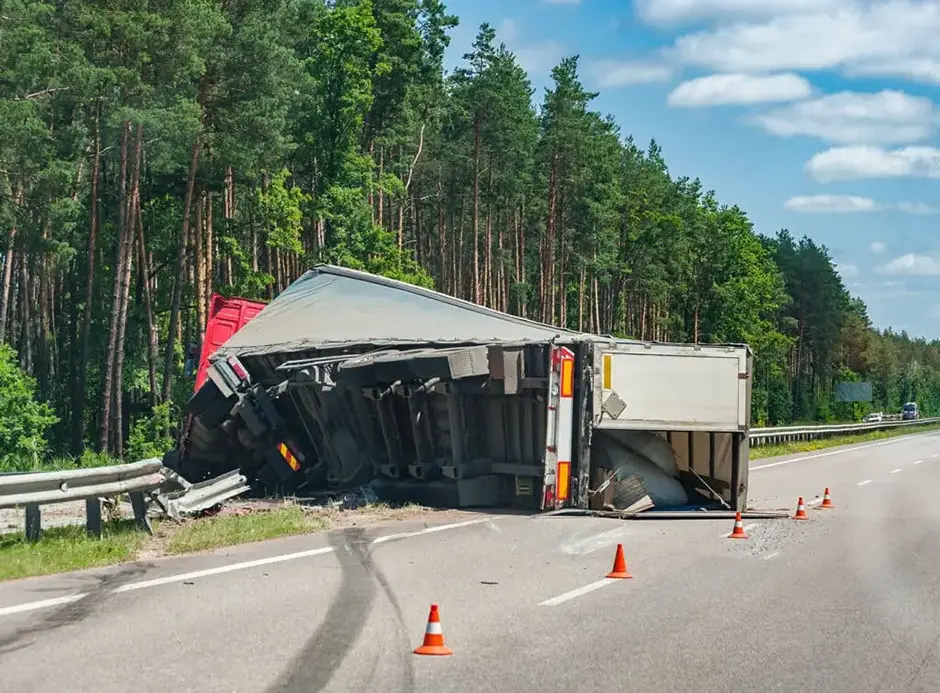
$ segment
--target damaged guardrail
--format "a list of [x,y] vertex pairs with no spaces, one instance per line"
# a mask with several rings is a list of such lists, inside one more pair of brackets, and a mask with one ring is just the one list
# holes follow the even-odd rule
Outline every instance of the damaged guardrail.
[[806,440],[871,431],[913,426],[935,424],[940,422],[940,417],[899,421],[887,421],[867,423],[841,424],[809,426],[798,426],[763,428],[752,428],[749,432],[750,443],[751,447]]
[[121,465],[59,471],[0,474],[0,509],[25,508],[25,534],[29,541],[36,541],[41,533],[41,506],[84,500],[86,505],[86,529],[91,536],[102,536],[102,499],[128,494],[135,520],[139,528],[152,534],[152,527],[148,515],[148,505],[152,503],[173,519],[209,508],[248,490],[245,477],[235,471],[198,484],[190,484],[162,464],[162,460],[154,458]]

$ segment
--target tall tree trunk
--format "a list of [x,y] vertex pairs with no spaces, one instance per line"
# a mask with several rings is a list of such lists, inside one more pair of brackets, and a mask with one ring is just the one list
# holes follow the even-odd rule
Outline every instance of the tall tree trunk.
[[192,147],[191,158],[187,179],[186,191],[184,197],[181,230],[178,242],[178,256],[177,274],[173,291],[167,342],[164,357],[163,382],[162,387],[161,400],[166,401],[170,399],[172,384],[175,349],[175,339],[180,326],[180,308],[183,289],[187,270],[186,251],[189,233],[190,219],[190,213],[195,182],[195,176],[198,165],[201,142],[201,137],[197,134]]
[[205,234],[205,283],[203,292],[206,308],[208,312],[208,302],[213,292],[214,276],[214,260],[215,256],[214,245],[213,210],[213,196],[211,192],[207,195],[205,221],[206,225]]
[[154,323],[150,274],[151,270],[147,249],[140,204],[139,194],[136,200],[137,209],[136,216],[138,274],[141,279],[143,303],[146,319],[148,357],[148,372],[150,391],[149,401],[151,408],[159,404],[159,394],[157,386],[157,331]]
[[[14,246],[18,229],[15,217],[7,235],[7,247],[5,257],[2,281],[2,293],[0,293],[0,345],[5,341],[7,320],[9,311],[14,260]],[[23,188],[17,184],[14,188],[14,206],[19,207],[23,201]]]
[[195,280],[193,284],[194,290],[196,327],[195,331],[196,349],[197,354],[201,353],[202,335],[205,329],[205,307],[206,303],[204,295],[205,285],[204,251],[205,247],[204,228],[204,212],[207,195],[204,191],[196,202],[195,221],[192,231],[192,240],[194,251],[194,266]]
[[473,218],[472,222],[473,232],[473,279],[472,300],[477,303],[482,303],[482,297],[479,256],[479,176],[480,154],[480,120],[479,115],[474,122],[474,152],[473,175]]
[[121,283],[123,275],[123,251],[126,215],[128,141],[130,129],[130,121],[124,121],[121,138],[119,178],[118,183],[117,246],[115,256],[115,267],[112,297],[112,314],[109,332],[105,369],[103,375],[99,446],[100,452],[107,452],[109,448],[113,395],[113,376],[116,353],[121,294]]
[[127,197],[122,249],[123,257],[123,271],[121,291],[121,297],[114,376],[114,453],[119,459],[124,457],[124,435],[123,368],[125,356],[126,330],[130,298],[131,271],[133,264],[133,252],[136,223],[136,214],[139,207],[139,188],[143,141],[143,125],[138,123],[136,131],[130,189]]

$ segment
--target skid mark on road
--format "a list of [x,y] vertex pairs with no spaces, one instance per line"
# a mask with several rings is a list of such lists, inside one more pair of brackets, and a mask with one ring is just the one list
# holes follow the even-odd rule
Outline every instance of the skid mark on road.
[[[278,555],[256,560],[234,563],[207,569],[176,574],[159,578],[128,583],[107,591],[108,595],[133,591],[223,574],[321,555],[334,553],[335,546],[327,546],[314,549]],[[77,602],[89,596],[89,592],[80,593],[53,598],[22,603],[0,608],[0,618],[26,612],[45,609]],[[482,518],[463,522],[434,526],[412,532],[381,536],[373,540],[370,544],[375,545],[393,540],[403,539],[450,530],[487,522],[492,522],[495,518]]]

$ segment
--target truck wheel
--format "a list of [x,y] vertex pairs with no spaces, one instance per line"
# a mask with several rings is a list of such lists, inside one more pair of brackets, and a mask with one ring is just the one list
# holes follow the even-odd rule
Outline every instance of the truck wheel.
[[212,380],[207,380],[203,385],[188,401],[185,408],[185,413],[198,417],[217,401],[222,398],[221,392]]

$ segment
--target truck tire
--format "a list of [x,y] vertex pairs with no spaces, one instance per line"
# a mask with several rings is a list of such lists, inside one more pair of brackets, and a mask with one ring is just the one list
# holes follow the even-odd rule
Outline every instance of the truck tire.
[[207,428],[213,429],[221,425],[229,415],[235,402],[224,399],[220,397],[208,406],[198,418]]
[[191,397],[188,401],[185,408],[184,413],[198,417],[217,401],[222,398],[221,392],[212,380],[206,380],[202,387],[195,393]]

